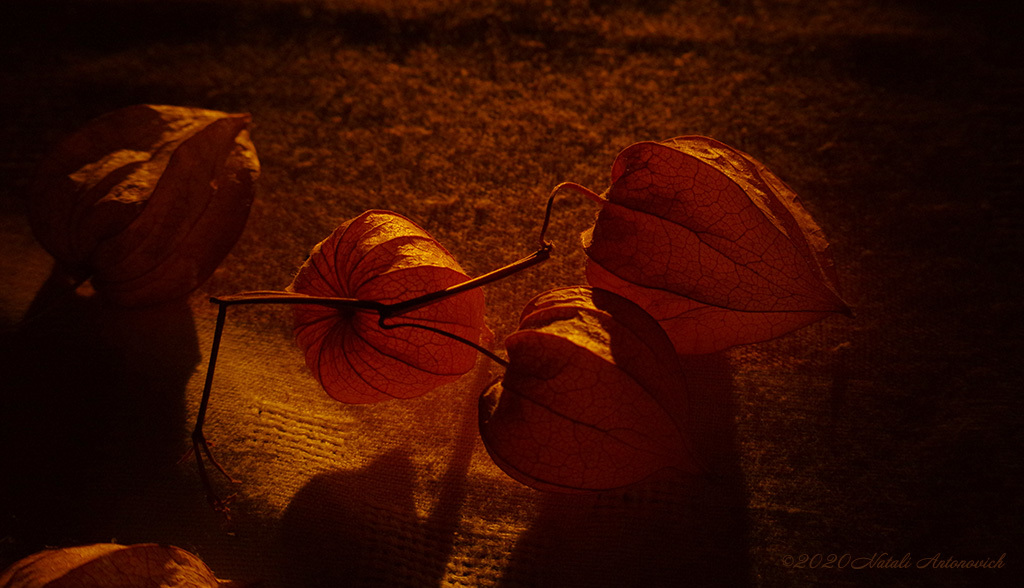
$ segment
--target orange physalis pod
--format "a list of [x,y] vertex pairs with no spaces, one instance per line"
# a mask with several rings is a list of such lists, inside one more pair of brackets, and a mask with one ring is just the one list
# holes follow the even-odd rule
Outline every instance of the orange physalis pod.
[[[295,336],[311,371],[331,396],[346,403],[370,403],[396,398],[413,398],[459,378],[475,365],[478,350],[451,338],[425,329],[383,327],[380,310],[309,305],[295,305]],[[440,291],[469,279],[449,252],[425,231],[410,220],[390,211],[370,210],[338,227],[327,239],[316,245],[287,290],[315,297],[350,299],[382,306]],[[403,323],[436,328],[478,344],[484,331],[484,294],[476,288],[393,316]]]
[[612,167],[611,186],[602,196],[603,203],[593,228],[583,234],[589,284],[618,293],[636,302],[659,321],[680,354],[708,353],[777,337],[834,313],[851,313],[838,291],[836,274],[827,239],[791,189],[764,166],[750,156],[708,137],[686,136],[662,142],[639,142],[620,152]]
[[697,471],[686,436],[664,407],[685,405],[686,384],[676,356],[662,328],[638,306],[614,293],[583,287],[566,287],[543,293],[527,304],[518,330],[505,340],[510,362],[503,380],[481,397],[480,432],[490,456],[510,476],[535,489],[574,492],[608,490],[639,482],[667,468],[688,472]]

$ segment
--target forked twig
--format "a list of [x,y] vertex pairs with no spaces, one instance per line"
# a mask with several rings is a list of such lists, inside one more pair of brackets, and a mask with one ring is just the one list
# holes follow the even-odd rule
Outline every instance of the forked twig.
[[554,246],[546,238],[556,194],[566,190],[574,191],[594,200],[601,201],[597,194],[578,184],[568,182],[556,185],[548,198],[539,237],[540,246],[537,251],[517,261],[487,273],[441,290],[391,304],[348,298],[316,297],[294,292],[280,291],[256,291],[221,297],[213,297],[209,300],[219,306],[206,377],[194,428],[191,435],[192,445],[178,463],[182,462],[195,455],[200,477],[210,503],[215,509],[227,515],[229,505],[235,495],[220,500],[217,496],[205,467],[203,456],[232,483],[239,483],[215,459],[203,432],[203,428],[211,394],[216,363],[228,307],[236,305],[257,304],[314,305],[338,309],[371,311],[378,314],[378,325],[384,329],[408,327],[421,329],[447,337],[471,347],[504,367],[508,367],[508,361],[476,343],[452,333],[427,325],[412,323],[388,323],[387,320],[470,290],[498,281],[549,259]]

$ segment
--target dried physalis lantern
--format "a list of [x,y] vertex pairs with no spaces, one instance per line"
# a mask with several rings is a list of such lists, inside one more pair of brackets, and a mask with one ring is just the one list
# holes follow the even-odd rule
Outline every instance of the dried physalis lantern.
[[851,312],[838,293],[837,279],[827,239],[791,189],[760,163],[744,153],[707,137],[687,136],[663,142],[641,142],[622,150],[612,166],[611,186],[602,196],[602,207],[594,227],[583,234],[589,284],[614,291],[638,303],[661,323],[679,354],[711,353],[733,346],[774,338],[832,314]]
[[151,544],[121,545],[115,544],[93,544],[60,549],[51,549],[34,554],[16,562],[0,575],[0,588],[149,588],[158,586],[164,588],[221,588],[241,585],[234,582],[217,579],[209,568],[195,555],[174,546]]
[[[385,307],[434,293],[469,280],[455,259],[442,245],[412,221],[393,212],[372,210],[342,224],[313,250],[287,290],[312,297],[348,299],[355,303],[349,306],[295,305],[295,336],[305,355],[307,365],[330,396],[347,403],[367,403],[418,396],[459,378],[474,366],[478,350],[451,338],[451,334],[476,344],[487,330],[484,321],[484,295],[478,288],[396,314],[381,312]],[[404,326],[385,328],[382,317],[394,317]]]
[[490,456],[507,474],[534,489],[573,492],[608,490],[639,482],[667,469],[693,473],[699,470],[686,435],[668,410],[678,413],[686,403],[686,382],[670,343],[657,322],[635,304],[611,292],[582,287],[568,287],[545,292],[526,304],[518,330],[506,339],[509,362],[502,381],[482,396],[480,406],[480,432]]
[[121,109],[99,117],[61,143],[43,163],[30,202],[30,221],[37,239],[56,259],[59,267],[76,282],[90,280],[97,292],[116,305],[131,306],[155,304],[183,296],[205,281],[234,245],[243,230],[254,195],[253,183],[259,174],[259,163],[247,130],[249,115],[171,106],[138,105]]

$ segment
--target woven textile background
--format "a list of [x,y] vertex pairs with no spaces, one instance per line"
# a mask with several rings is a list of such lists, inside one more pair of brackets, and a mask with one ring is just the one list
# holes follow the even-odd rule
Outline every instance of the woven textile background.
[[[1023,556],[1021,330],[1024,71],[1018,36],[1019,14],[973,3],[853,0],[459,1],[66,1],[5,3],[0,46],[0,517],[0,567],[45,547],[112,541],[170,543],[198,553],[221,578],[263,581],[265,586],[993,586],[1011,582]],[[853,319],[834,317],[777,340],[686,360],[687,386],[696,394],[700,452],[714,465],[708,475],[587,496],[545,495],[510,480],[490,461],[476,431],[478,393],[501,371],[484,357],[462,380],[415,400],[349,407],[329,400],[303,365],[285,308],[230,310],[206,432],[221,463],[240,480],[230,524],[207,506],[192,462],[180,463],[203,384],[216,312],[209,295],[286,286],[310,248],[341,222],[371,208],[393,209],[422,225],[449,249],[471,276],[482,274],[533,251],[548,190],[566,179],[603,191],[614,155],[634,141],[706,134],[754,155],[793,187],[830,238]],[[101,113],[136,103],[174,104],[253,114],[252,136],[264,170],[242,239],[210,280],[186,300],[154,308],[120,311],[84,294],[59,293],[47,282],[53,260],[35,243],[24,212],[34,166],[58,139]],[[552,261],[487,288],[488,324],[499,353],[526,300],[549,287],[584,283],[580,237],[597,210],[580,198],[558,200],[549,232],[557,247]],[[914,561],[912,568],[812,566],[814,554],[867,558],[882,553]],[[958,559],[1006,558],[1001,570],[957,570],[915,565],[937,554]]]

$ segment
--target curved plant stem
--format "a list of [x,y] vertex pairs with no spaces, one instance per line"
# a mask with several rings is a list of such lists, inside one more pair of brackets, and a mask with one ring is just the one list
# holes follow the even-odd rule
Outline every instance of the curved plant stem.
[[390,305],[378,302],[350,298],[332,297],[316,297],[296,292],[267,290],[244,292],[232,295],[216,297],[211,297],[210,302],[224,306],[261,304],[298,305],[315,305],[339,309],[366,310],[378,312],[385,312]]
[[601,203],[601,196],[578,184],[566,182],[556,186],[548,198],[539,237],[540,246],[537,251],[512,263],[487,273],[441,290],[391,304],[373,301],[336,297],[316,297],[289,291],[254,291],[219,297],[211,297],[210,301],[218,305],[218,313],[206,377],[194,429],[191,436],[192,446],[180,461],[184,461],[194,454],[208,501],[217,510],[226,513],[232,497],[223,500],[216,497],[211,481],[206,471],[203,456],[231,482],[238,483],[214,458],[203,432],[203,428],[211,394],[216,362],[228,306],[255,304],[314,305],[332,308],[376,312],[379,318],[378,324],[382,329],[417,328],[444,336],[469,346],[503,367],[508,367],[508,361],[476,343],[452,333],[427,325],[412,323],[388,323],[387,320],[407,313],[455,295],[496,282],[549,259],[554,246],[545,239],[555,198],[562,191],[573,191]]
[[210,301],[218,305],[218,313],[206,377],[194,428],[191,436],[192,446],[180,461],[185,460],[194,455],[207,499],[214,509],[226,514],[233,495],[224,500],[218,497],[205,467],[204,457],[231,482],[237,482],[215,459],[203,432],[203,428],[211,394],[217,358],[228,307],[253,304],[315,305],[338,309],[359,310],[378,313],[378,325],[385,329],[408,327],[418,328],[442,335],[469,346],[501,365],[507,367],[507,361],[481,346],[457,335],[431,326],[409,323],[386,323],[386,319],[404,314],[455,295],[495,282],[546,260],[550,257],[551,245],[546,243],[538,251],[517,261],[488,273],[441,290],[392,304],[340,297],[315,297],[300,293],[284,291],[254,291],[219,297],[212,297]]
[[204,453],[211,464],[232,483],[239,483],[217,462],[203,433],[203,427],[211,393],[215,367],[220,341],[225,323],[227,306],[221,303],[218,309],[218,313],[207,373],[194,429],[191,435],[192,446],[179,462],[187,460],[191,455],[195,456],[201,481],[203,485],[208,501],[214,509],[227,515],[229,503],[233,500],[233,495],[223,499],[217,497],[203,461]]
[[591,190],[579,184],[572,182],[562,182],[553,188],[546,205],[546,210],[544,219],[540,233],[540,240],[542,247],[547,246],[552,246],[545,239],[546,232],[548,228],[555,196],[564,191],[572,191],[582,195],[599,204],[603,204],[604,200],[597,194]]
[[498,281],[544,261],[550,258],[550,253],[553,248],[550,244],[546,244],[537,251],[515,262],[477,277],[441,290],[404,301],[386,305],[380,312],[382,318],[394,316],[409,312],[457,294],[467,291]]
[[477,351],[503,367],[507,368],[509,364],[508,361],[482,346],[467,339],[444,330],[426,325],[411,323],[386,324],[386,317],[382,315],[377,324],[384,329],[393,329],[403,327],[407,327],[416,328],[444,336],[473,348]]

